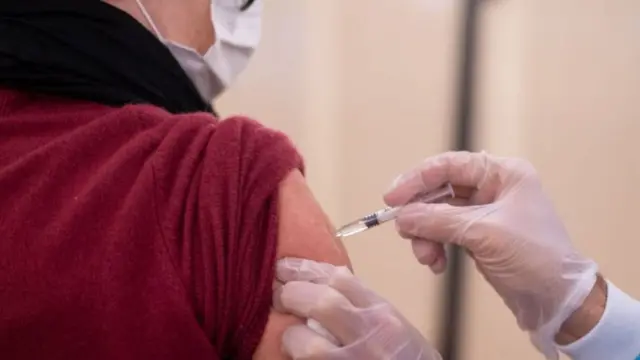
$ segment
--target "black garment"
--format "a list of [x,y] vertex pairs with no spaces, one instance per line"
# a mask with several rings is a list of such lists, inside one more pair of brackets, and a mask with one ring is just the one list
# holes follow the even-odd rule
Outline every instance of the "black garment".
[[0,86],[24,91],[92,101],[112,106],[120,106],[133,103],[147,103],[161,107],[172,113],[183,113],[201,111],[213,112],[210,104],[203,100],[190,80],[167,48],[150,32],[128,14],[99,0],[0,0]]

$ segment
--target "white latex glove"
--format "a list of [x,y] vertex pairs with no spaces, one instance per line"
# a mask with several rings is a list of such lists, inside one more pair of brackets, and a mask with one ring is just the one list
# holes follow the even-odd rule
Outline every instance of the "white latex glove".
[[399,177],[392,188],[384,197],[389,206],[403,205],[416,194],[431,191],[448,182],[452,185],[474,189],[466,204],[410,204],[401,210],[396,221],[397,228],[402,237],[412,239],[414,251],[420,262],[431,266],[436,273],[442,271],[446,262],[442,244],[451,243],[466,248],[475,261],[478,269],[495,289],[514,314],[521,328],[530,331],[535,345],[550,359],[558,358],[554,338],[563,323],[584,301],[596,281],[597,265],[591,260],[580,255],[571,244],[569,236],[544,192],[535,170],[531,164],[521,159],[495,157],[482,153],[451,152],[427,159],[418,167]]
[[274,306],[277,310],[313,320],[321,325],[330,335],[324,335],[324,331],[317,331],[306,325],[293,326],[286,330],[283,336],[283,348],[286,354],[294,359],[315,360],[379,359],[392,360],[441,360],[440,354],[433,349],[419,332],[414,328],[386,301],[366,287],[345,267],[336,267],[332,265],[303,259],[287,258],[277,262],[277,279],[284,284],[274,291]]

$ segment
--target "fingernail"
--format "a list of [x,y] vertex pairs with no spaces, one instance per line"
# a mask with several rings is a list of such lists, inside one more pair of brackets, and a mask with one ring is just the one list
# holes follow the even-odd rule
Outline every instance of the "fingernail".
[[300,271],[300,267],[302,266],[302,260],[294,258],[283,258],[278,260],[276,264],[276,279],[280,281],[285,282],[293,280],[296,278],[296,274]]
[[404,182],[405,175],[404,174],[400,174],[392,181],[391,185],[388,189],[387,192],[388,192],[394,189],[398,186]]
[[435,260],[433,254],[427,254],[417,257],[418,260],[420,264],[424,265],[432,267],[431,266],[434,264]]
[[273,301],[274,309],[284,313],[293,313],[301,317],[308,317],[311,312],[315,307],[322,294],[326,293],[328,287],[305,282],[291,282],[282,286],[275,295]]
[[443,257],[438,257],[431,266],[432,271],[436,274],[440,274],[444,272],[446,263],[445,262],[445,258]]
[[307,318],[307,326],[313,330],[317,333],[325,338],[335,345],[340,347],[340,342],[326,329],[317,321],[313,319],[309,318],[308,320]]

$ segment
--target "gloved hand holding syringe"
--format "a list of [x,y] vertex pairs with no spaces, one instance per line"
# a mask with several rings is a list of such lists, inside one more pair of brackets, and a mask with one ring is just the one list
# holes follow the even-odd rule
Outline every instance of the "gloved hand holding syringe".
[[[403,206],[397,206],[395,207],[388,207],[381,209],[347,224],[336,231],[336,236],[342,238],[357,234],[391,220],[394,220]],[[439,189],[429,193],[420,195],[409,201],[406,205],[417,202],[428,203],[434,203],[441,202],[447,199],[455,197],[455,193],[451,184],[447,184]]]

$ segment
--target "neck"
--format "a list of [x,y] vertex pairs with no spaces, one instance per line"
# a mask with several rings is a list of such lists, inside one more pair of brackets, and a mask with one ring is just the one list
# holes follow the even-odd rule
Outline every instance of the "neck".
[[[176,1],[172,0],[139,0],[153,21],[161,36],[166,39],[194,49],[201,54],[205,53],[215,41],[215,34],[211,18],[211,8],[209,0]],[[147,20],[135,0],[105,0],[105,2],[124,11],[137,20],[150,31],[154,32],[151,25]]]

